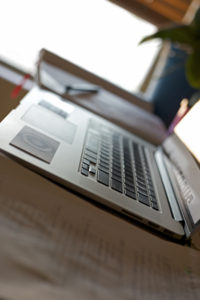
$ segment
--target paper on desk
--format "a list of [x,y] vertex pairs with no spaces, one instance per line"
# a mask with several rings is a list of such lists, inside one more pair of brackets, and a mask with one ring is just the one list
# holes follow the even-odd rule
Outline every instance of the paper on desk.
[[162,121],[156,116],[139,107],[112,93],[105,89],[101,88],[98,93],[86,93],[64,94],[66,83],[67,85],[80,84],[91,84],[90,82],[61,69],[42,60],[39,65],[39,84],[50,89],[52,91],[64,96],[68,99],[94,113],[99,115],[120,126],[155,144],[160,144],[166,136],[166,129]]
[[95,207],[91,204],[62,189],[41,177],[9,160],[0,156],[1,173],[0,178],[0,271],[0,296],[9,299],[31,300],[40,299],[88,299],[124,299],[154,299],[177,299],[199,299],[200,291],[200,254],[194,250],[162,240],[110,214]]

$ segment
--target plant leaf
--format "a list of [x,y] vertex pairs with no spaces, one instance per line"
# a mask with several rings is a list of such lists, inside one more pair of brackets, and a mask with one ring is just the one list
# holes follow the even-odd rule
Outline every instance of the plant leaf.
[[200,7],[196,12],[196,13],[192,22],[191,25],[195,27],[196,30],[200,29]]
[[177,42],[181,44],[187,44],[191,45],[195,43],[195,37],[193,28],[189,25],[177,25],[177,26],[169,28],[161,29],[159,30],[155,33],[151,35],[145,37],[141,40],[139,44],[143,43],[150,40],[157,38],[159,38],[163,40],[169,40],[172,42]]
[[193,52],[188,58],[186,64],[186,76],[191,86],[195,88],[199,88],[200,86],[200,64],[199,66],[200,58],[200,48],[198,47],[199,48],[195,48]]

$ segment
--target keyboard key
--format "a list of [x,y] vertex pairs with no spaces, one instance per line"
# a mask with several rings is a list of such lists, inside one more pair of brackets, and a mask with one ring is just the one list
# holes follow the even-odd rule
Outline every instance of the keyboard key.
[[96,168],[95,168],[91,166],[90,165],[89,172],[90,174],[95,175],[96,173]]
[[112,163],[112,169],[116,171],[116,172],[120,172],[121,173],[122,172],[121,165],[113,165]]
[[120,175],[117,175],[113,174],[112,173],[111,178],[116,180],[120,182],[122,182],[122,179]]
[[148,193],[147,190],[143,189],[142,189],[139,187],[137,187],[137,190],[139,193],[148,197]]
[[147,190],[146,185],[145,185],[143,181],[143,183],[139,181],[136,179],[138,187],[143,188],[141,189]]
[[138,195],[138,198],[139,202],[140,202],[148,206],[150,206],[150,205],[148,197],[140,193],[136,194]]
[[135,187],[136,186],[132,185],[125,184],[125,189],[131,192],[134,192],[135,194]]
[[151,180],[151,174],[149,170],[147,169],[146,168],[145,172],[148,178],[149,177]]
[[93,147],[89,146],[86,145],[86,150],[92,153],[97,155],[98,151],[98,149]]
[[107,159],[100,157],[100,163],[102,163],[108,165],[109,165],[109,159],[105,158]]
[[103,162],[105,161],[100,160],[99,165],[100,166],[104,167],[108,169],[109,169],[109,163]]
[[112,165],[118,167],[118,166],[121,167],[121,163],[120,160],[112,160]]
[[150,195],[150,198],[151,202],[157,203],[157,200],[155,196]]
[[154,188],[152,183],[148,183],[150,182],[147,180],[147,184],[149,189],[150,190],[154,191]]
[[108,154],[100,153],[100,159],[106,160],[109,161],[110,159]]
[[110,146],[108,145],[103,145],[102,143],[101,148],[101,152],[104,151],[104,152],[108,152],[109,154],[110,150]]
[[113,144],[113,153],[120,154],[121,152],[120,153],[120,148],[119,144]]
[[106,167],[100,165],[99,164],[98,169],[104,172],[105,173],[109,174],[109,169],[110,168]]
[[103,155],[109,157],[110,153],[109,150],[101,149],[100,154],[101,155]]
[[125,169],[124,171],[125,175],[129,176],[133,176],[133,173],[131,169]]
[[98,149],[98,139],[91,136],[90,136],[86,143],[86,147],[88,147],[94,149]]
[[144,173],[142,165],[135,164],[135,168],[137,172],[139,172]]
[[136,177],[143,180],[144,181],[145,180],[145,176],[143,172],[138,172],[136,169]]
[[109,185],[109,174],[102,171],[103,170],[98,169],[97,177],[97,181],[107,186]]
[[155,191],[150,188],[149,189],[149,194],[153,197],[155,197]]
[[133,182],[134,181],[133,176],[129,176],[125,174],[125,181],[128,182]]
[[127,168],[128,166],[132,167],[132,162],[130,158],[126,156],[126,158],[124,155],[124,163]]
[[95,164],[97,163],[97,159],[88,155],[84,155],[84,159],[86,159],[91,162]]
[[84,176],[88,176],[88,170],[87,170],[83,168],[81,170],[81,174],[86,175]]
[[111,188],[117,191],[122,193],[122,183],[112,178],[111,181]]
[[82,168],[88,170],[89,170],[89,165],[84,163],[82,163]]
[[101,148],[105,149],[109,149],[110,147],[110,143],[108,142],[102,142],[101,144]]
[[112,151],[112,155],[117,157],[121,156],[121,152],[119,148],[113,148]]
[[122,176],[122,174],[120,170],[112,170],[112,175],[116,176],[121,178]]
[[145,185],[146,183],[145,178],[141,176],[138,176],[137,174],[136,180],[139,181]]
[[88,150],[85,150],[85,153],[84,151],[85,155],[90,155],[88,156],[95,158],[93,159],[97,159],[97,154],[94,153]]
[[132,174],[133,173],[133,169],[132,169],[131,165],[126,165],[125,163],[124,168],[124,172],[128,172]]
[[90,163],[89,160],[85,159],[83,159],[82,163],[84,163],[88,165],[89,167]]
[[134,182],[134,176],[130,174],[130,175],[125,174],[124,176],[125,180],[132,182]]
[[125,195],[135,200],[136,200],[136,196],[135,192],[132,192],[128,190],[126,190],[125,193]]
[[158,210],[159,210],[158,205],[156,202],[152,202],[151,204],[153,209]]
[[146,183],[145,180],[142,180],[138,178],[136,178],[137,187],[138,186],[142,188],[147,189],[146,187]]
[[120,156],[112,156],[112,161],[117,164],[119,162],[120,164],[121,158]]
[[132,180],[129,179],[125,177],[125,181],[124,179],[125,184],[130,186],[134,186],[134,181],[132,177]]

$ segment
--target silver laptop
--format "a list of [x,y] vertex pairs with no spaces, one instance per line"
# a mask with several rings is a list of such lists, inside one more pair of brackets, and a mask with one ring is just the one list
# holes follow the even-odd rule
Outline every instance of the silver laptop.
[[0,144],[1,150],[41,174],[102,204],[173,238],[181,240],[188,239],[200,224],[200,171],[199,167],[200,155],[200,141],[198,131],[200,127],[200,102],[197,103],[176,127],[173,135],[169,136],[160,147],[156,147],[142,139],[92,113],[71,103],[52,93],[35,88],[27,94],[27,95],[16,109],[12,111],[2,122],[0,126]]

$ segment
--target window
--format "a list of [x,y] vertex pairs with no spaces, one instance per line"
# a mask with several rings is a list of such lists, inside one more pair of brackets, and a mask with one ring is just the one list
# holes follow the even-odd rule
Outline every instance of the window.
[[114,4],[104,0],[41,0],[43,1],[36,0],[32,1],[20,0],[15,1],[9,0],[3,0],[1,3],[1,17],[0,21],[1,31],[1,44],[0,55],[21,67],[27,71],[32,72],[40,49],[45,48],[116,84],[128,90],[137,91],[159,49],[159,43],[155,41],[138,47],[138,43],[142,37],[155,31],[155,26],[146,22]]

